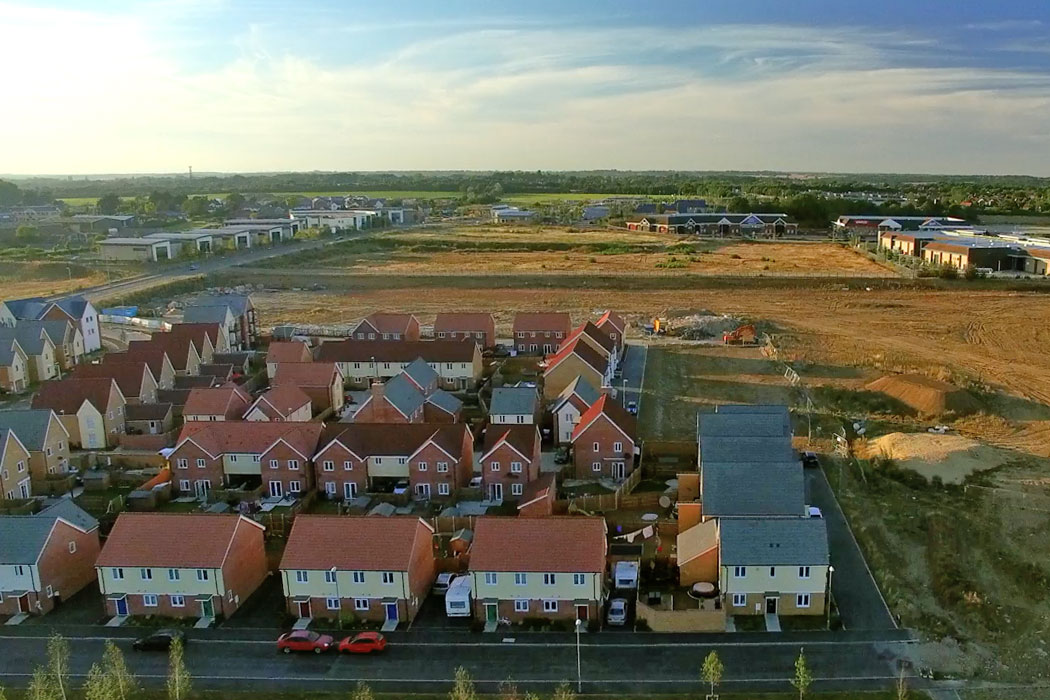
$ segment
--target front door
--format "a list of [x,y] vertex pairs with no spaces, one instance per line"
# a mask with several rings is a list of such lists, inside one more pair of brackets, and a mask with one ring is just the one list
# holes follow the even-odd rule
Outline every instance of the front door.
[[344,482],[344,498],[347,500],[351,500],[357,497],[357,486],[356,482]]
[[766,614],[777,614],[778,602],[778,598],[774,597],[766,597]]
[[26,479],[19,483],[18,488],[19,488],[20,498],[24,499],[28,499],[31,494],[31,483],[30,479]]
[[423,500],[429,500],[431,492],[429,483],[421,483],[416,485],[416,494],[418,499]]
[[210,480],[196,480],[194,483],[194,493],[195,497],[202,500],[207,498],[210,490]]
[[201,607],[201,613],[202,617],[209,618],[214,618],[214,607],[212,599],[210,597],[200,601]]
[[485,603],[486,619],[487,622],[497,622],[498,618],[498,610],[496,604]]
[[282,482],[278,481],[269,481],[269,493],[271,497],[277,498],[281,498],[283,495],[283,486]]
[[115,600],[116,615],[121,616],[128,616],[128,608],[127,601],[126,597]]
[[589,613],[589,607],[586,605],[576,605],[576,619],[587,622]]
[[386,621],[398,621],[398,608],[397,603],[390,602],[392,603],[386,603],[384,604],[386,616]]
[[311,618],[311,612],[310,603],[309,599],[304,601],[296,601],[298,616],[301,618]]
[[17,607],[19,613],[30,613],[29,593],[25,593],[17,598]]
[[503,496],[503,488],[502,484],[497,482],[491,484],[489,489],[490,493],[490,500],[496,502],[502,502]]
[[616,462],[612,464],[612,476],[614,480],[621,480],[625,479],[626,474],[625,465],[623,462]]

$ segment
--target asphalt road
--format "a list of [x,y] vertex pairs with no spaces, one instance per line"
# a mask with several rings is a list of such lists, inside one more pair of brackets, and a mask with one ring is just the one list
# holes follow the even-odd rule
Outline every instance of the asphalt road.
[[[503,636],[474,634],[426,640],[409,635],[392,636],[387,653],[373,657],[341,657],[335,654],[278,655],[272,639],[195,638],[191,629],[185,658],[197,688],[218,689],[234,687],[245,690],[279,687],[322,690],[349,689],[360,679],[383,691],[441,690],[450,685],[456,666],[466,666],[483,691],[494,691],[500,682],[511,679],[521,687],[548,692],[561,682],[577,682],[577,648],[572,634]],[[717,642],[668,640],[666,636],[583,634],[579,650],[584,692],[647,693],[699,690],[699,665],[709,650],[716,649],[726,669],[724,687],[737,691],[787,690],[799,648],[803,646],[818,689],[888,688],[895,677],[895,656],[903,642],[821,641],[819,636],[800,641],[778,637],[779,641],[752,641],[722,634]],[[33,669],[45,656],[46,638],[1,634],[0,677],[6,686],[25,686]],[[130,668],[147,686],[162,685],[167,667],[166,654],[132,652],[126,635],[116,641],[125,652]],[[92,663],[102,657],[104,636],[86,636],[72,639],[71,675],[82,680]]]
[[626,352],[620,364],[622,375],[619,380],[614,380],[617,389],[622,390],[626,388],[624,402],[636,401],[641,409],[641,391],[647,352],[647,345],[636,341],[628,341],[625,347]]

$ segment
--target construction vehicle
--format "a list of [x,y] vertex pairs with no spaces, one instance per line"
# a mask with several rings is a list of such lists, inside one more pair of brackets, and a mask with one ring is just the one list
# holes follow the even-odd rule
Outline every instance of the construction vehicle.
[[757,333],[754,324],[744,324],[731,331],[723,334],[723,343],[727,345],[733,344],[738,345],[752,345],[757,344]]
[[668,327],[666,321],[659,318],[654,318],[651,324],[647,324],[643,325],[643,330],[650,335],[663,335],[668,333]]

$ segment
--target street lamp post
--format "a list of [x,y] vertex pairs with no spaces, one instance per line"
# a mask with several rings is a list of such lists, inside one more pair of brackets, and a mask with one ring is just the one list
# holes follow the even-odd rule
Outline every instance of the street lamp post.
[[580,648],[580,635],[583,622],[581,619],[577,618],[575,623],[576,637],[577,662],[578,678],[578,693],[582,694],[582,668]]
[[337,614],[338,618],[338,626],[341,631],[342,627],[342,603],[339,590],[338,575],[336,567],[334,565],[330,570],[332,573],[335,586],[336,598],[338,602],[338,610]]
[[832,578],[834,571],[834,567],[829,565],[828,570],[827,605],[826,603],[827,613],[826,627],[830,628],[830,617],[832,597],[831,588]]

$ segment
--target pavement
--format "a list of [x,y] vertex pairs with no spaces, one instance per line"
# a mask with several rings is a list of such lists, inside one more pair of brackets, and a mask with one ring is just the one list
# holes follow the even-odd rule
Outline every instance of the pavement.
[[844,627],[849,630],[871,630],[896,629],[896,624],[872,575],[822,469],[809,467],[805,472],[807,503],[819,507],[827,524],[831,565],[834,569],[831,584],[833,596],[838,606]]

